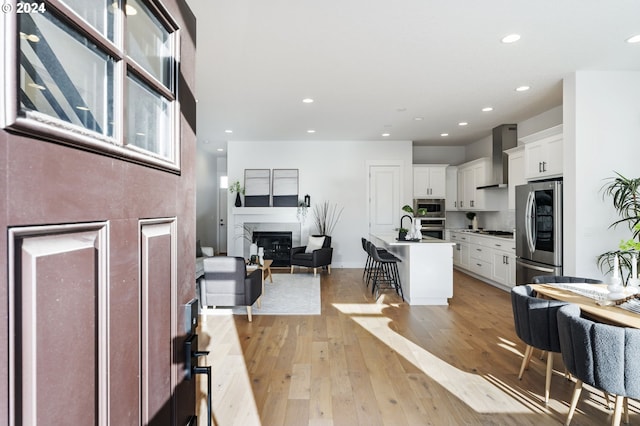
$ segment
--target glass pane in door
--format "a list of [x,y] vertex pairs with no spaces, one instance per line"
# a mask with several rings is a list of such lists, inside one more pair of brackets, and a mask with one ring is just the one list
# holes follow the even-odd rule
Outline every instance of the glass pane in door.
[[554,252],[554,219],[553,215],[554,209],[553,190],[539,190],[535,192],[535,246],[536,250],[551,252]]

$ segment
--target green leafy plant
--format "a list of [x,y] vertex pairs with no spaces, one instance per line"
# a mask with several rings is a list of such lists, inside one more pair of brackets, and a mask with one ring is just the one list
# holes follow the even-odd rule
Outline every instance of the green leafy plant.
[[231,184],[228,188],[231,193],[239,193],[244,195],[245,191],[245,188],[241,186],[240,182],[237,180]]
[[476,216],[476,213],[474,212],[468,212],[467,211],[466,216],[467,219],[472,221]]
[[[409,205],[404,205],[402,208],[402,210],[415,216],[414,209]],[[427,209],[423,208],[421,208],[417,210],[417,214],[421,216],[423,216],[427,214]]]
[[607,196],[611,197],[613,206],[621,218],[612,223],[608,228],[614,228],[621,224],[625,224],[632,233],[632,238],[626,240],[622,240],[619,245],[619,250],[610,251],[600,254],[597,258],[597,265],[603,273],[608,273],[612,271],[614,267],[614,259],[618,255],[619,263],[619,273],[625,283],[626,283],[630,275],[632,256],[640,251],[640,178],[628,178],[616,172],[616,176],[609,178],[608,182],[601,189],[603,196],[603,200]]

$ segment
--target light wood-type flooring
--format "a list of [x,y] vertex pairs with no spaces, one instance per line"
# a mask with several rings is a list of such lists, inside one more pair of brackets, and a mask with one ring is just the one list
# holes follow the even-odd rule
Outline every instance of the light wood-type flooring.
[[[556,425],[564,423],[574,383],[564,378],[562,363],[559,355],[554,359],[556,370],[552,380],[550,402],[546,407],[542,400],[546,360],[541,360],[538,350],[522,380],[517,377],[525,346],[515,334],[509,293],[454,271],[454,295],[448,306],[408,306],[393,293],[387,293],[374,301],[361,279],[362,269],[333,269],[330,276],[323,272],[321,280],[322,314],[317,316],[254,316],[251,324],[245,316],[209,315],[200,319],[200,349],[212,351],[205,362],[213,366],[213,423],[217,425],[266,425]],[[572,425],[604,425],[610,423],[611,415],[600,392],[591,393],[585,386]],[[206,425],[206,398],[200,393],[198,400],[199,425]],[[638,403],[630,402],[630,424],[640,424]],[[205,390],[204,380],[198,378],[200,389]]]

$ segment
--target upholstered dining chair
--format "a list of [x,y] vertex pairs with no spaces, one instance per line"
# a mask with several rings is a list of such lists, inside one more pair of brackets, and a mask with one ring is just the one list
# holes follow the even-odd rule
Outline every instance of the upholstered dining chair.
[[527,285],[512,287],[511,292],[512,305],[516,335],[527,344],[518,377],[522,378],[524,371],[528,366],[533,353],[534,348],[547,352],[547,363],[544,396],[544,401],[548,404],[550,386],[553,369],[553,353],[560,353],[560,347],[556,316],[558,309],[568,303],[538,298],[532,288]]
[[241,257],[221,256],[203,258],[204,274],[198,282],[199,286],[201,307],[205,308],[209,306],[247,306],[248,321],[252,322],[252,306],[262,294],[262,272],[259,268],[247,274],[245,259]]
[[599,284],[604,283],[600,280],[587,278],[568,276],[546,275],[541,275],[539,276],[535,276],[531,279],[533,284],[558,283],[580,283]]
[[571,304],[560,308],[557,313],[558,329],[562,358],[568,371],[577,379],[565,425],[569,425],[575,412],[583,384],[585,383],[606,393],[615,395],[615,406],[611,424],[618,426],[620,422],[623,402],[626,408],[626,398],[640,399],[640,364],[637,358],[640,353],[640,329],[622,327],[599,323],[582,317],[580,306]]

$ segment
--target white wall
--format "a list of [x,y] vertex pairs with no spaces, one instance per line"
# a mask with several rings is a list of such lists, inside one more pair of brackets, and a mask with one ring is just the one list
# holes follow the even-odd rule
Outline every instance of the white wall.
[[[354,268],[363,266],[365,258],[361,245],[361,237],[368,237],[367,208],[367,161],[399,161],[404,164],[403,181],[403,191],[399,208],[412,202],[412,141],[325,141],[320,142],[302,141],[231,141],[228,145],[227,168],[230,183],[236,180],[243,182],[244,169],[259,168],[299,168],[299,193],[301,199],[306,194],[310,195],[312,204],[327,201],[338,204],[344,208],[341,219],[337,225],[332,236],[332,245],[334,249],[333,267],[343,267]],[[230,208],[228,221],[229,225],[229,233],[233,232],[234,223]],[[232,253],[232,244],[233,235],[229,235],[229,252]],[[231,199],[228,206],[234,206]]]
[[465,153],[466,149],[465,146],[413,146],[413,164],[443,164],[456,165],[464,163],[466,160]]
[[518,138],[524,137],[555,126],[559,125],[563,123],[563,106],[559,105],[538,115],[522,121],[518,123]]
[[638,164],[640,155],[640,72],[615,72],[579,71],[565,79],[563,98],[564,134],[564,274],[592,277],[603,277],[596,265],[597,254],[617,249],[620,240],[630,238],[630,231],[623,227],[608,229],[609,225],[618,218],[608,197],[603,200],[601,188],[616,172],[634,178],[640,175]]

